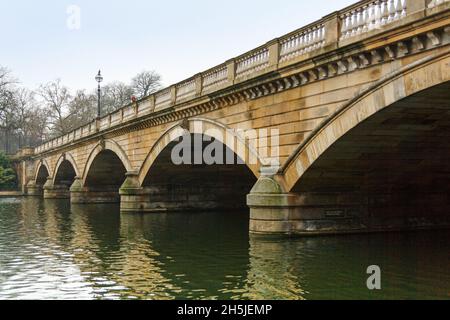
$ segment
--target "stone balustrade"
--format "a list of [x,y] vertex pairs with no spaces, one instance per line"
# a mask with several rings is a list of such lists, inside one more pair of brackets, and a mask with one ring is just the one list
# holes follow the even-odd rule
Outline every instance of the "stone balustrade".
[[177,101],[184,99],[193,98],[191,97],[195,96],[196,90],[196,83],[195,79],[192,79],[185,82],[176,85],[176,97]]
[[167,88],[155,94],[155,108],[163,108],[170,105],[171,99],[171,92],[170,88]]
[[353,37],[372,30],[382,28],[386,25],[406,17],[407,9],[407,0],[377,0],[375,1],[369,1],[361,6],[352,9],[340,15],[341,22],[341,39],[345,39]]
[[236,64],[236,76],[237,78],[246,76],[264,69],[269,65],[269,48],[263,48],[245,55],[237,59]]
[[323,24],[318,25],[311,28],[312,29],[301,30],[286,38],[280,40],[281,51],[280,52],[280,62],[290,60],[296,57],[324,46],[325,42],[325,28]]
[[228,69],[226,65],[223,65],[206,72],[203,76],[203,82],[202,84],[203,88],[202,92],[209,92],[221,87],[222,86],[227,83],[228,77]]
[[[149,96],[142,99],[135,104],[131,103],[117,111],[107,115],[69,133],[65,136],[52,139],[35,148],[35,153],[41,153],[96,133],[119,125],[126,121],[174,106],[178,103],[183,103],[253,78],[259,76],[266,71],[272,71],[276,68],[285,67],[303,60],[309,59],[316,54],[320,54],[329,45],[334,45],[331,49],[349,45],[364,40],[365,36],[369,37],[393,28],[418,12],[436,11],[436,7],[444,6],[449,0],[364,0],[299,29],[235,58],[179,83],[163,89]],[[321,76],[320,69],[317,78]]]

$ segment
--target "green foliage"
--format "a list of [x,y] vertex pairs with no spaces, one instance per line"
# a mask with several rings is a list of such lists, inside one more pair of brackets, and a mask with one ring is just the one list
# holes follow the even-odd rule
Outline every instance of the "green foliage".
[[0,190],[8,190],[15,189],[16,187],[16,174],[12,167],[11,162],[9,159],[5,154],[0,152]]
[[11,162],[7,155],[2,152],[0,152],[0,167],[5,168],[11,168]]

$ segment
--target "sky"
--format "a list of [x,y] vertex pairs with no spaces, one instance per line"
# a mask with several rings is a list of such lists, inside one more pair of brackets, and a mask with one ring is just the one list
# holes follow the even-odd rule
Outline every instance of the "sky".
[[357,0],[286,0],[282,1],[266,0],[207,0],[163,1],[141,0],[39,0],[0,0],[0,66],[9,68],[22,85],[33,89],[44,83],[58,79],[72,90],[96,88],[95,75],[100,68],[105,82],[120,81],[129,82],[132,77],[142,70],[154,70],[161,74],[165,86],[178,82],[252,49],[351,4]]

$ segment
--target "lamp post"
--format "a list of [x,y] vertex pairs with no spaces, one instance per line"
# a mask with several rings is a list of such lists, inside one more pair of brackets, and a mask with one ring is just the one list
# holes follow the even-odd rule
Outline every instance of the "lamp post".
[[101,114],[101,108],[100,99],[101,93],[100,84],[103,80],[103,78],[101,74],[101,71],[99,70],[97,75],[96,75],[95,79],[98,83],[98,98],[97,113],[97,117],[100,118]]

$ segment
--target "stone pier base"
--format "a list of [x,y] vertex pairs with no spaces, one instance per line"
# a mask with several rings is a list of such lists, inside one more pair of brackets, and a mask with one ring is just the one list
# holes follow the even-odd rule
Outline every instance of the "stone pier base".
[[114,188],[106,187],[96,189],[96,188],[83,187],[80,178],[76,177],[74,182],[70,188],[70,202],[74,204],[79,204],[102,203],[118,203],[120,200],[120,198],[118,190]]
[[126,172],[126,178],[119,191],[120,197],[120,211],[125,213],[142,212],[150,212],[161,211],[151,205],[149,192],[143,188],[139,186],[138,174],[134,172]]
[[44,199],[69,199],[70,197],[69,187],[62,185],[60,186],[55,186],[52,188],[47,188],[49,189],[44,188],[44,192],[43,195]]
[[42,196],[43,194],[43,189],[42,185],[37,185],[33,182],[35,181],[31,181],[27,184],[26,189],[26,195],[31,196]]
[[250,209],[250,232],[258,234],[315,235],[391,231],[443,228],[450,228],[450,205],[449,196],[445,194],[421,195],[367,195],[352,193],[286,193],[274,177],[262,176],[255,185],[247,197],[247,203]]
[[69,199],[70,197],[69,187],[66,185],[54,185],[52,178],[48,178],[47,182],[44,184],[43,189],[43,195],[44,199]]
[[284,192],[281,187],[273,177],[262,176],[255,185],[247,197],[247,204],[250,209],[250,232],[254,233],[271,234],[299,234],[306,235],[348,232],[358,232],[362,231],[366,228],[367,212],[362,198],[356,196],[348,197],[337,194],[314,194],[302,195]]
[[228,184],[224,183],[219,185],[206,181],[202,183],[192,183],[181,180],[176,183],[156,183],[146,187],[141,187],[139,183],[137,173],[129,172],[125,181],[122,185],[120,191],[121,212],[180,212],[193,211],[198,212],[212,210],[226,210],[232,212],[246,210],[245,203],[245,195],[248,191],[248,185],[233,183]]

